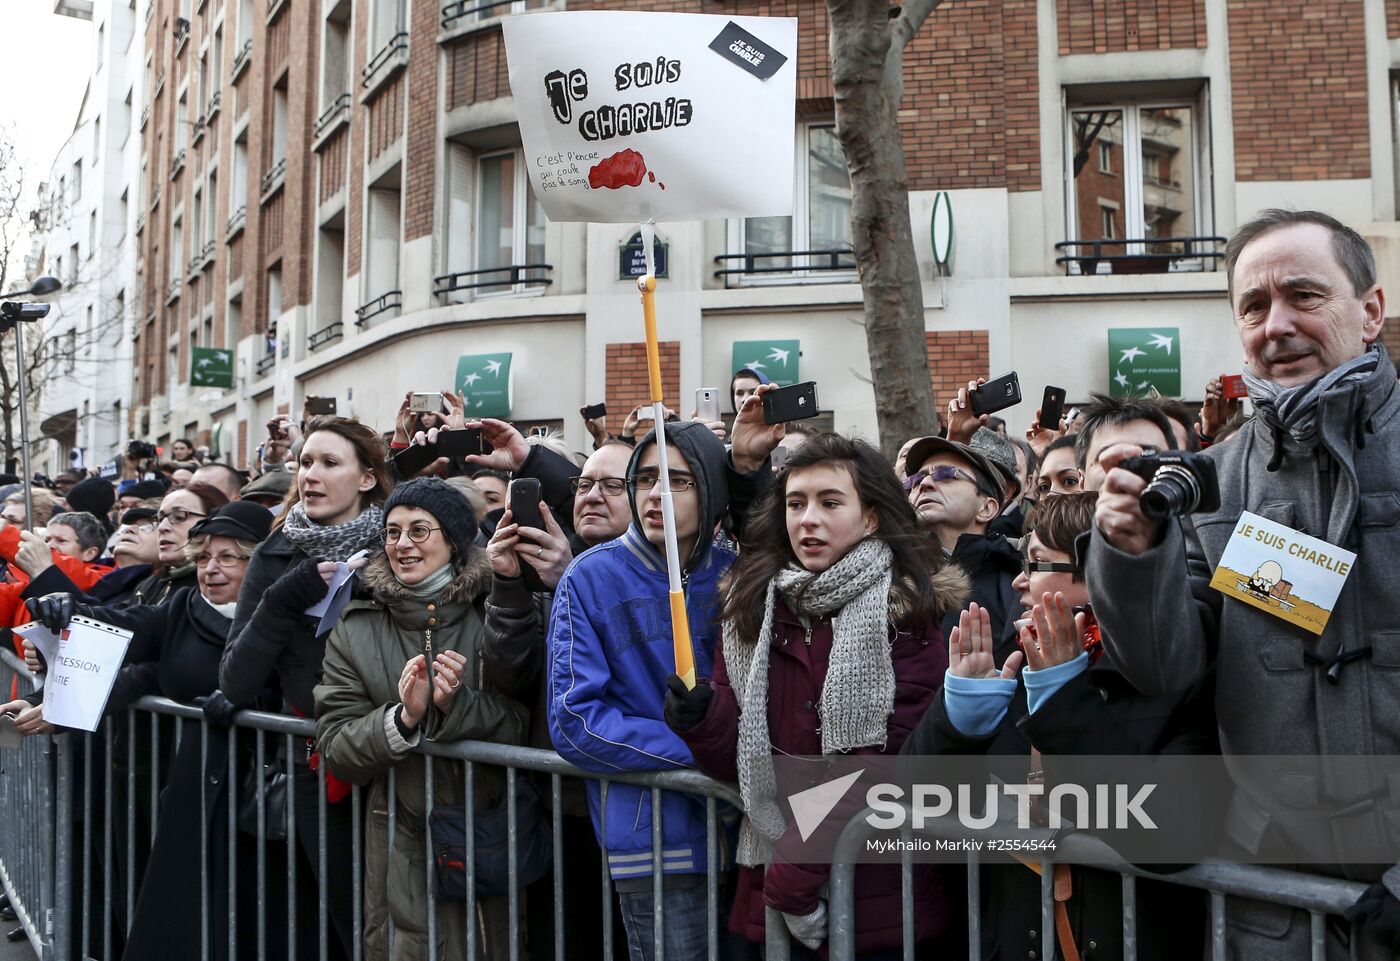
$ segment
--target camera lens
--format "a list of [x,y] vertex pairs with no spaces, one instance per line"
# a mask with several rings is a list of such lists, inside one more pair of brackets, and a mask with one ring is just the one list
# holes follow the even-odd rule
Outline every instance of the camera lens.
[[1195,475],[1189,470],[1181,466],[1168,464],[1163,466],[1157,471],[1148,487],[1140,494],[1140,506],[1145,516],[1153,520],[1163,520],[1173,516],[1184,516],[1193,512],[1200,500],[1200,487]]

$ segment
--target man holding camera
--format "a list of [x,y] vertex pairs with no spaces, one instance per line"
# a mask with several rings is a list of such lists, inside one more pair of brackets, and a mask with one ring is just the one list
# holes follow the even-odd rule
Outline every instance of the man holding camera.
[[[1392,561],[1400,545],[1400,399],[1394,367],[1379,339],[1386,305],[1366,240],[1324,213],[1269,210],[1240,228],[1225,250],[1231,302],[1245,357],[1246,380],[1257,415],[1230,441],[1205,452],[1218,471],[1221,503],[1186,520],[1150,520],[1139,501],[1150,482],[1119,465],[1141,452],[1134,444],[1118,444],[1098,458],[1107,471],[1092,530],[1078,544],[1106,649],[1123,674],[1146,694],[1181,690],[1215,669],[1221,745],[1232,755],[1371,755],[1400,753],[1400,714],[1393,674],[1400,661],[1400,593]],[[1348,863],[1347,852],[1395,849],[1398,840],[1383,814],[1391,798],[1360,795],[1336,779],[1292,775],[1264,785],[1237,780],[1225,820],[1225,835],[1236,859],[1272,856],[1372,885],[1347,915],[1367,935],[1349,944],[1348,926],[1332,922],[1326,929],[1328,957],[1390,956],[1400,949],[1400,867]],[[1208,583],[1245,510],[1359,554],[1320,637],[1212,589]],[[1232,899],[1226,920],[1232,958],[1308,958],[1312,930],[1307,912]]]

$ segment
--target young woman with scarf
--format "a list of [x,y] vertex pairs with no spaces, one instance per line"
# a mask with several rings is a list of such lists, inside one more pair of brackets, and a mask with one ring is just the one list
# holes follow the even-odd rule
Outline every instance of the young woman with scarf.
[[[245,576],[219,672],[220,688],[205,704],[205,715],[217,723],[229,723],[237,709],[252,705],[266,685],[279,690],[289,713],[310,718],[314,711],[313,690],[321,675],[326,636],[315,633],[319,621],[304,614],[325,595],[334,566],[363,549],[378,553],[383,520],[382,506],[392,486],[380,437],[371,427],[333,416],[311,422],[301,450],[295,484],[269,538],[256,550]],[[332,935],[327,946],[329,958],[350,957],[354,934],[351,886],[338,881],[351,876],[352,822],[347,786],[328,780],[326,791],[327,877],[319,879],[328,896]],[[293,759],[295,827],[302,854],[297,877],[320,878],[319,758],[298,746]],[[317,930],[315,890],[310,898],[298,897],[298,929]]]
[[[482,676],[483,613],[493,574],[484,549],[474,544],[478,531],[474,512],[461,491],[437,478],[425,477],[401,483],[386,503],[382,534],[386,552],[371,561],[362,574],[370,596],[352,601],[327,641],[324,681],[315,688],[318,744],[330,769],[354,784],[369,785],[365,795],[364,956],[368,961],[425,961],[429,956],[428,891],[425,859],[426,783],[432,783],[434,808],[465,804],[464,763],[438,757],[433,763],[431,780],[425,783],[426,757],[410,750],[422,740],[440,743],[469,739],[523,745],[527,736],[527,709],[494,689]],[[497,897],[477,901],[482,957],[506,957],[509,943],[509,899]],[[465,957],[466,924],[461,904],[440,902],[436,911],[436,957],[444,959]],[[506,786],[501,770],[477,765],[475,777],[475,814],[478,819],[503,802]]]
[[[730,929],[754,942],[763,943],[765,905],[780,909],[795,940],[793,958],[814,958],[828,930],[823,892],[830,865],[801,865],[773,859],[774,848],[794,823],[778,797],[772,754],[817,755],[896,753],[935,695],[947,663],[938,621],[961,603],[968,585],[958,569],[944,566],[935,542],[919,532],[915,515],[885,458],[869,444],[829,433],[812,436],[788,459],[776,482],[748,512],[739,563],[729,572],[723,611],[723,637],[713,676],[688,692],[675,676],[668,683],[666,719],[688,744],[700,769],[722,780],[738,780],[745,805],[737,858],[741,866]],[[856,948],[861,958],[898,957],[901,943],[901,891],[898,865],[857,867],[855,911]],[[940,935],[948,927],[949,911],[933,869],[920,865],[914,873],[915,933],[920,940]]]

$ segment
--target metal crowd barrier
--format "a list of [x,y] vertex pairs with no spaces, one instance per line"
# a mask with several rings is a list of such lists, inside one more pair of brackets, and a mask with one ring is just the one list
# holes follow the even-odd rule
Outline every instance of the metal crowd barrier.
[[[1339,916],[1364,892],[1364,884],[1264,866],[1212,861],[1169,874],[1156,874],[1120,860],[1103,841],[1086,834],[1059,835],[1047,829],[1033,829],[1025,837],[1053,842],[1064,863],[1087,863],[1100,870],[1116,873],[1121,877],[1123,932],[1123,961],[1137,961],[1137,878],[1146,878],[1208,892],[1211,961],[1227,961],[1226,926],[1226,897],[1231,896],[1304,910],[1311,916],[1311,961],[1326,961],[1326,917]],[[877,811],[867,807],[849,820],[837,841],[829,883],[829,956],[832,961],[851,961],[854,957],[854,877],[857,860],[869,839],[879,832],[866,818]],[[901,901],[904,960],[914,959],[912,840],[921,836],[934,840],[970,840],[1006,837],[992,829],[973,831],[951,816],[924,820],[922,827],[900,829]],[[1039,861],[1041,957],[1057,958],[1053,876],[1054,860]],[[967,864],[969,960],[981,960],[980,859],[975,851],[968,851]]]
[[[137,899],[138,842],[153,845],[163,789],[162,753],[172,756],[184,737],[199,737],[201,763],[207,759],[209,729],[199,708],[148,696],[95,733],[28,737],[18,750],[0,752],[0,805],[10,827],[0,833],[0,881],[40,961],[116,960]],[[467,902],[460,906],[427,899],[429,959],[437,961],[436,926],[440,912],[460,909],[466,917],[466,957],[473,961],[486,953],[477,936],[473,862],[474,783],[478,768],[504,768],[509,816],[509,959],[521,958],[515,791],[521,770],[548,778],[553,846],[552,891],[554,944],[530,946],[531,958],[565,958],[562,778],[599,780],[605,809],[610,784],[636,784],[651,789],[655,958],[664,958],[660,792],[671,789],[705,798],[708,848],[706,958],[717,961],[729,906],[719,900],[720,803],[741,807],[736,788],[689,770],[601,776],[578,770],[550,751],[468,740],[450,744],[422,743],[428,818],[431,814],[435,758],[465,762]],[[1096,863],[1122,876],[1125,961],[1136,959],[1136,878],[1149,877],[1209,892],[1212,958],[1225,961],[1225,897],[1234,896],[1300,908],[1311,914],[1314,959],[1325,959],[1325,920],[1355,902],[1363,885],[1264,867],[1209,862],[1171,875],[1155,875],[1124,863],[1102,864],[1102,842],[1080,834],[1058,839],[1069,859],[1098,848]],[[238,958],[240,942],[253,938],[257,959],[297,957],[296,817],[289,816],[285,841],[268,841],[266,799],[258,797],[257,918],[238,917],[238,750],[228,751],[228,905],[211,905],[207,820],[200,818],[201,961],[212,958],[210,910],[229,913],[227,957]],[[872,833],[864,812],[852,819],[841,834],[829,883],[830,957],[835,961],[854,958],[853,880],[856,856]],[[254,762],[261,766],[283,746],[289,759],[315,731],[310,720],[246,710],[234,725],[254,738]],[[362,958],[364,789],[355,787],[349,799],[352,825],[353,960]],[[286,932],[268,929],[267,856],[273,844],[287,846],[288,875]],[[967,867],[970,958],[980,959],[979,858],[970,853]],[[904,959],[914,959],[913,871],[908,844],[902,854]],[[604,856],[599,881],[603,934],[601,958],[611,959],[614,946],[612,882]],[[1043,869],[1041,891],[1043,957],[1055,958],[1052,871]],[[766,961],[788,961],[789,940],[781,915],[767,910]],[[320,885],[316,907],[316,960],[327,961],[331,941],[327,886]],[[39,684],[12,653],[0,649],[0,684],[17,679],[22,695]],[[325,878],[327,865],[325,765],[318,771],[318,874]],[[977,837],[950,818],[902,833],[948,839]],[[120,734],[129,753],[138,742],[150,749],[148,770],[139,773],[129,755],[123,772],[112,763]],[[396,812],[395,772],[389,772],[388,840],[392,850]],[[432,892],[434,863],[425,822],[424,835],[427,890]],[[294,811],[295,778],[289,778],[287,810]],[[201,777],[201,801],[210,778]],[[115,797],[120,783],[126,803]]]

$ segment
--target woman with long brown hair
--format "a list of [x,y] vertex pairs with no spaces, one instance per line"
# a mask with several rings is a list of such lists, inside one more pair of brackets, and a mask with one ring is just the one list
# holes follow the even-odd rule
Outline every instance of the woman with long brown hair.
[[[754,942],[764,942],[764,904],[780,908],[795,940],[793,958],[815,958],[826,933],[826,912],[821,893],[829,868],[785,863],[772,855],[792,826],[779,800],[772,757],[777,752],[795,755],[895,754],[934,696],[947,664],[938,621],[961,602],[967,582],[955,568],[946,567],[935,543],[918,529],[916,518],[884,455],[864,442],[828,433],[811,436],[792,456],[747,517],[740,559],[727,575],[722,646],[716,657],[714,676],[689,691],[673,676],[666,702],[666,720],[688,744],[700,769],[716,778],[739,781],[746,812],[739,839],[740,873],[730,929]],[[898,866],[857,867],[855,911],[856,948],[862,957],[878,957],[901,946],[900,879]],[[922,866],[915,873],[916,937],[938,936],[947,928],[948,910],[932,869]]]
[[[220,689],[205,705],[206,717],[227,724],[237,709],[252,706],[266,686],[279,690],[287,712],[308,718],[314,715],[313,689],[320,680],[326,635],[316,635],[317,621],[304,613],[326,594],[326,581],[337,565],[363,549],[376,553],[382,548],[383,504],[392,488],[383,442],[373,428],[345,418],[327,417],[310,422],[300,454],[295,483],[271,535],[256,549],[245,576],[220,669]],[[350,957],[353,940],[353,902],[349,885],[328,880],[349,878],[352,826],[347,786],[327,778],[327,875],[320,883],[328,895],[333,934],[327,947],[329,958]],[[317,771],[318,757],[298,749],[293,760],[296,832],[304,856],[298,878],[319,878],[320,788]],[[309,898],[299,897],[299,907],[309,907],[312,915],[297,926],[316,940],[314,887]]]

